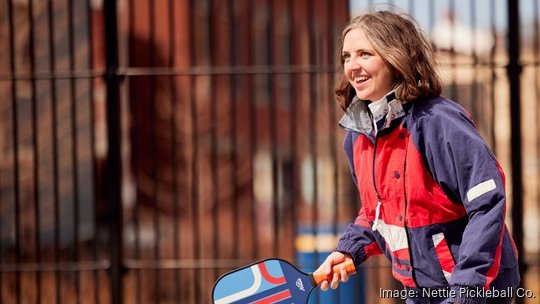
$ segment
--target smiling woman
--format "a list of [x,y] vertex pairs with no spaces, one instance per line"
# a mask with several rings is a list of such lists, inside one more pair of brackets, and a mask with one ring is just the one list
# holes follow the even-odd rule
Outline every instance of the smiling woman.
[[[362,206],[355,221],[346,228],[334,252],[329,255],[318,269],[330,275],[333,266],[351,257],[357,268],[371,256],[383,254],[391,261],[392,275],[402,284],[407,295],[407,303],[511,303],[511,297],[491,298],[468,291],[480,289],[504,290],[517,287],[520,281],[517,265],[517,254],[514,243],[505,225],[506,198],[504,174],[500,165],[478,132],[473,121],[465,110],[455,102],[441,96],[442,85],[437,73],[436,52],[410,17],[386,11],[375,11],[354,18],[342,32],[342,56],[343,72],[336,85],[335,92],[338,103],[345,111],[339,125],[346,130],[344,146],[352,175],[362,201]],[[322,283],[321,289],[335,288],[350,277],[343,271]]]

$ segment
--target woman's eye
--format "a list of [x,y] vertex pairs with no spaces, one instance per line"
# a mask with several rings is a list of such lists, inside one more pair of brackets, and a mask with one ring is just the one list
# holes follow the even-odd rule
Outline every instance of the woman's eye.
[[370,56],[371,54],[369,52],[363,51],[360,53],[360,56]]
[[343,54],[342,57],[343,62],[344,61],[348,61],[350,59],[350,55],[348,54]]

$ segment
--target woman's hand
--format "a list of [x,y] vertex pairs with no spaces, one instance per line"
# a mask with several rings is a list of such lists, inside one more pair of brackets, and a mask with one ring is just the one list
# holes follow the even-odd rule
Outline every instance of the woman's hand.
[[[328,276],[332,273],[332,267],[337,264],[344,262],[347,259],[353,258],[348,254],[340,252],[335,251],[330,254],[320,266],[316,272],[322,271],[324,273]],[[340,273],[334,273],[331,282],[329,282],[326,280],[322,282],[320,286],[322,291],[326,291],[329,287],[333,289],[337,288],[340,282],[345,282],[348,280],[349,276],[345,269],[342,269]]]

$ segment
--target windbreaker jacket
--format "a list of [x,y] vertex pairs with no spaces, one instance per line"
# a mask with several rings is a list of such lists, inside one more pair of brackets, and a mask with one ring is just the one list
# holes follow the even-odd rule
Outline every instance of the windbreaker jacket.
[[[366,104],[358,99],[351,104],[340,123],[346,130],[344,146],[354,180],[359,190],[362,206],[354,223],[347,227],[335,250],[351,254],[357,266],[373,255],[385,254],[391,262],[393,276],[403,284],[406,289],[419,290],[445,288],[452,291],[453,298],[441,303],[486,303],[482,290],[516,287],[520,281],[517,266],[517,251],[505,224],[506,195],[504,173],[494,156],[478,132],[473,122],[461,106],[443,97],[434,97],[402,105],[391,92],[387,97],[388,104],[387,119],[380,122],[378,132],[374,132]],[[408,299],[409,303],[432,303],[428,299],[422,302],[420,292],[417,299]]]

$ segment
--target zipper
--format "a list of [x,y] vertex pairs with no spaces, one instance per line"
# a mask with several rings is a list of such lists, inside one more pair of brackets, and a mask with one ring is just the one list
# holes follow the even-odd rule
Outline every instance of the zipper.
[[382,204],[382,199],[380,194],[377,188],[376,177],[376,155],[378,139],[378,134],[375,134],[374,150],[373,154],[372,175],[374,190],[376,194],[378,202],[377,201],[374,223],[373,221],[372,231],[376,231],[377,229],[378,223],[380,216],[380,208]]

